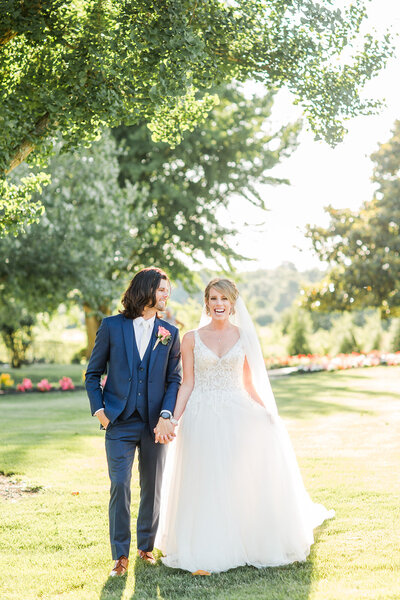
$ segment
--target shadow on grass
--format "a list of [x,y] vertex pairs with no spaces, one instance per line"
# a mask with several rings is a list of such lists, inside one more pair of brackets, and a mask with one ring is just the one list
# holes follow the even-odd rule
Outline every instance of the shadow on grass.
[[[307,561],[279,567],[258,569],[251,567],[241,567],[222,573],[204,577],[194,576],[187,572],[166,567],[159,561],[156,567],[152,567],[137,559],[134,567],[135,581],[135,588],[130,600],[141,600],[145,598],[151,600],[224,600],[228,599],[234,600],[307,600],[310,596],[313,568],[313,557],[317,549],[318,533],[328,526],[329,521],[325,521],[322,525],[315,530],[316,541],[313,545]],[[118,597],[111,597],[106,600],[117,600]]]
[[[340,372],[339,374],[325,373],[298,376],[271,381],[281,416],[291,416],[301,418],[306,418],[317,414],[327,415],[335,413],[350,413],[375,414],[374,410],[368,408],[368,399],[391,398],[391,399],[400,398],[400,393],[378,389],[367,389],[364,384],[358,388],[356,379],[370,381],[372,379],[361,374],[344,373]],[[364,407],[352,406],[351,401],[359,398],[364,401]]]
[[362,410],[336,403],[313,400],[308,398],[297,401],[286,399],[280,394],[278,402],[278,408],[280,416],[295,417],[301,419],[306,419],[315,415],[329,415],[335,413],[354,413],[359,414],[372,413],[373,411]]
[[[171,569],[159,564],[155,567],[141,564],[137,561],[135,565],[135,588],[130,600],[141,600],[145,598],[149,600],[216,600],[220,598],[262,600],[308,600],[311,582],[312,566],[311,560],[304,563],[298,563],[284,567],[257,569],[253,567],[245,567],[237,568],[227,572],[204,577],[194,576],[184,571]],[[116,596],[101,596],[99,600],[116,600],[120,597]]]
[[118,577],[109,577],[105,583],[102,589],[99,600],[119,600],[123,596],[127,581],[128,574]]

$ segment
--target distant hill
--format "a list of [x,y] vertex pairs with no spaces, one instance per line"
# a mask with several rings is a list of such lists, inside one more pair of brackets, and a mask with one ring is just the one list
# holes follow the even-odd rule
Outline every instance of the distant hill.
[[240,274],[240,280],[238,283],[244,298],[248,305],[252,315],[259,325],[263,326],[275,321],[278,317],[285,309],[290,307],[299,294],[300,290],[303,285],[316,282],[322,279],[324,273],[318,269],[314,269],[302,272],[298,271],[293,263],[289,262],[284,262],[278,268],[271,270],[261,270],[250,272]]
[[[255,271],[235,274],[234,278],[253,317],[260,326],[266,325],[276,320],[285,309],[290,307],[300,292],[302,285],[316,282],[323,278],[324,272],[318,269],[303,271],[298,271],[294,264],[290,262],[285,262],[275,269]],[[173,291],[172,298],[175,302],[184,303],[190,297],[202,303],[204,293],[200,290],[192,294],[185,291],[182,285],[178,284]],[[205,270],[199,274],[205,285],[214,274]]]

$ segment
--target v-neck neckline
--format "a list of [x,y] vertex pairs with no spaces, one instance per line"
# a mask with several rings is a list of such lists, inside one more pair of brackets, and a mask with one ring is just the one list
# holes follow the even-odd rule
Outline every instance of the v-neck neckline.
[[198,331],[197,330],[198,339],[199,337],[201,343],[209,350],[212,354],[220,360],[221,360],[225,357],[233,350],[240,340],[240,335],[236,342],[231,346],[227,352],[226,352],[221,356],[220,356],[214,351],[206,344],[205,344],[200,335]]

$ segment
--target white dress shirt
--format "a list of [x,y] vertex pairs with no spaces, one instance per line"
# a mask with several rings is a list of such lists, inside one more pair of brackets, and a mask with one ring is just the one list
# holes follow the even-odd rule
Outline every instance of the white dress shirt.
[[145,320],[142,316],[133,319],[133,324],[136,343],[139,353],[141,360],[145,353],[151,337],[152,333],[154,327],[155,315],[149,319]]

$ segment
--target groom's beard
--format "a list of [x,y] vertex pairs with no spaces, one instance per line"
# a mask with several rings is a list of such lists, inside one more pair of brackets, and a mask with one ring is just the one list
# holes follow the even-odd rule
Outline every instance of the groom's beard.
[[168,301],[166,301],[161,300],[156,303],[155,307],[157,310],[162,312],[166,310],[167,302]]

